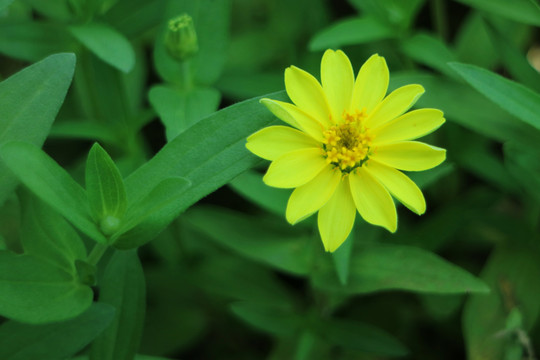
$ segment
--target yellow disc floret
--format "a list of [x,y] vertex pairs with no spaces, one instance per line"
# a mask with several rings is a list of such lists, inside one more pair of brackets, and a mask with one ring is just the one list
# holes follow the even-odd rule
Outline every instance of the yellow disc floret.
[[364,125],[365,111],[357,111],[353,113],[344,113],[343,118],[344,121],[340,124],[334,125],[323,132],[323,153],[327,162],[337,167],[343,172],[348,173],[361,166],[368,160],[370,153],[370,149],[373,138],[368,129]]

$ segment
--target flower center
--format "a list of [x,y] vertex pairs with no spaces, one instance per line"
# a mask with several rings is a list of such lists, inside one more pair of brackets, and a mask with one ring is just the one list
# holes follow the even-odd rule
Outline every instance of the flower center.
[[344,113],[343,117],[344,121],[342,124],[332,126],[323,133],[323,154],[326,159],[327,163],[332,164],[337,167],[343,172],[348,173],[364,164],[368,160],[371,153],[371,145],[373,137],[370,133],[368,128],[365,127],[364,122],[366,115],[364,110],[351,113]]

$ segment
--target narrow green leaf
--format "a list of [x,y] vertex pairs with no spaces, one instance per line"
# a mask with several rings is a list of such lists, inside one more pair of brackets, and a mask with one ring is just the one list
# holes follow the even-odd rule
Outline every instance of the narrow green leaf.
[[474,11],[470,11],[466,17],[463,23],[457,30],[455,45],[455,52],[460,62],[468,63],[487,68],[493,68],[498,60],[498,55],[493,45],[490,40],[489,32],[483,16],[478,12]]
[[5,322],[0,327],[0,359],[5,360],[55,360],[68,358],[82,349],[87,345],[110,324],[114,316],[114,308],[106,304],[95,303],[86,312],[75,318],[67,321],[43,325],[31,325],[18,323],[14,321]]
[[164,86],[155,86],[150,89],[149,96],[150,101],[165,126],[167,139],[169,141],[203,118],[217,110],[220,99],[220,93],[216,90],[212,88],[196,88],[187,92]]
[[533,25],[540,26],[540,7],[532,1],[528,0],[514,0],[510,1],[504,0],[458,0],[458,1],[475,8],[485,11],[523,23]]
[[[347,285],[349,275],[350,263],[350,259],[352,252],[352,250],[356,232],[362,233],[357,230],[357,226],[355,226],[347,238],[344,244],[333,253],[331,254],[335,267],[336,273],[341,284],[343,285]],[[361,240],[366,241],[366,238]]]
[[[129,203],[135,203],[145,197],[163,180],[172,177],[183,177],[190,181],[192,185],[174,205],[171,220],[180,213],[203,197],[224,185],[236,176],[258,163],[260,159],[253,155],[245,148],[246,138],[256,131],[277,121],[275,117],[259,102],[260,98],[254,98],[219,111],[200,121],[178,136],[162,148],[160,152],[144,165],[127,177],[125,183]],[[285,100],[285,96],[283,92],[269,95],[272,99]]]
[[0,251],[0,292],[2,296],[0,300],[0,314],[4,316],[18,321],[32,323],[42,323],[54,321],[59,321],[72,318],[82,313],[92,304],[93,293],[90,287],[79,283],[75,274],[68,272],[54,264],[31,255],[19,255],[5,251]]
[[352,255],[348,286],[342,286],[336,276],[335,272],[330,263],[321,263],[314,274],[312,279],[315,286],[331,291],[350,293],[368,293],[385,290],[404,290],[429,293],[452,294],[476,292],[483,293],[489,292],[489,288],[482,281],[460,268],[446,261],[434,254],[421,249],[407,246],[389,245],[374,245],[362,248]]
[[311,266],[312,256],[310,244],[313,240],[308,234],[304,234],[300,229],[294,228],[283,221],[278,222],[273,219],[252,217],[229,210],[206,206],[200,206],[190,210],[183,215],[183,219],[187,221],[199,231],[225,247],[233,249],[244,256],[294,274],[307,274]]
[[[49,57],[19,72],[0,83],[0,107],[2,114],[0,125],[0,146],[6,142],[18,140],[29,142],[37,146],[42,146],[59,109],[63,102],[74,72],[75,58],[74,54],[57,54]],[[17,180],[2,161],[0,161],[0,204],[2,204],[17,184]],[[1,30],[0,34],[5,34]]]
[[191,185],[187,179],[173,177],[162,181],[144,198],[130,205],[126,217],[117,233],[112,236],[111,240],[117,248],[126,249],[137,247],[151,240],[159,234],[176,216],[176,210],[184,195]]
[[11,142],[0,147],[0,156],[9,169],[33,192],[50,206],[54,208],[80,230],[96,241],[104,244],[107,240],[98,229],[90,216],[87,197],[83,188],[71,178],[68,173],[44,152],[32,144],[20,142]]
[[401,42],[401,51],[416,62],[420,64],[429,66],[443,73],[452,77],[456,77],[456,74],[448,66],[448,62],[456,61],[456,57],[452,50],[449,49],[446,44],[437,38],[427,33],[418,33],[410,38],[406,39]]
[[367,353],[388,356],[403,356],[408,354],[408,349],[395,338],[379,328],[363,323],[350,320],[340,319],[329,319],[327,320],[320,320],[317,324],[317,329],[321,336],[329,341],[330,344],[337,345],[346,349],[350,349],[360,351]]
[[524,86],[487,70],[472,65],[457,63],[451,63],[450,66],[468,82],[473,87],[493,102],[511,114],[539,130],[540,130],[540,95],[536,93]]
[[290,308],[286,308],[274,305],[270,305],[266,303],[262,304],[251,302],[236,302],[230,305],[232,311],[235,315],[256,328],[275,336],[290,336],[297,332],[299,328],[301,319],[295,314],[294,310]]
[[[119,222],[125,214],[127,207],[127,201],[126,194],[122,177],[117,167],[107,152],[96,142],[92,147],[88,155],[85,174],[86,182],[86,190],[90,207],[95,218],[99,221],[103,221],[110,217],[115,218]],[[107,233],[112,233],[116,231],[115,227],[105,229],[102,223],[101,230]]]
[[523,330],[527,331],[533,328],[540,313],[540,289],[537,285],[540,274],[540,267],[538,261],[540,255],[536,249],[519,247],[514,242],[511,247],[500,247],[492,253],[482,273],[481,278],[492,287],[493,291],[488,295],[474,295],[468,298],[463,313],[463,323],[465,340],[467,347],[468,358],[472,360],[488,359],[502,359],[507,347],[510,343],[506,337],[493,335],[506,329],[507,319],[512,310],[517,307],[523,314]]
[[360,13],[375,16],[382,21],[395,26],[400,29],[407,29],[414,20],[415,15],[421,8],[425,0],[348,0]]
[[129,251],[117,251],[110,260],[105,271],[103,278],[100,282],[100,302],[112,305],[116,310],[115,318],[110,326],[92,344],[90,355],[90,360],[132,360],[137,351],[142,333],[145,311],[145,277],[139,259],[135,250]]
[[509,143],[504,144],[505,165],[513,176],[514,181],[522,185],[526,192],[532,196],[540,204],[540,151],[535,151],[523,147],[515,143]]
[[348,45],[354,45],[391,38],[395,37],[394,31],[390,27],[374,17],[365,16],[360,18],[347,19],[338,21],[317,33],[311,40],[308,47],[312,51],[323,50],[327,48],[331,48],[340,47]]
[[103,61],[126,73],[132,70],[135,63],[135,53],[129,41],[120,33],[108,25],[101,23],[92,22],[84,25],[70,26],[69,29],[72,35]]

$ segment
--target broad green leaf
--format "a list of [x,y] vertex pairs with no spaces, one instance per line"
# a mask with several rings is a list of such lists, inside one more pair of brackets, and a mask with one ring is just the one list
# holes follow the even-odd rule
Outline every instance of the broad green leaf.
[[[31,62],[38,61],[49,55],[56,53],[64,52],[73,48],[73,39],[65,32],[65,28],[59,24],[39,22],[4,21],[0,23],[0,53],[4,54],[10,57]],[[54,71],[65,70],[69,70],[58,66]]]
[[49,136],[52,138],[73,139],[80,139],[98,141],[105,143],[113,144],[119,142],[110,126],[107,126],[96,121],[86,121],[71,119],[65,121],[55,122],[52,128]]
[[80,283],[76,275],[50,262],[31,255],[18,255],[12,252],[0,251],[0,292],[2,296],[0,300],[0,314],[14,320],[35,324],[70,319],[84,312],[92,303],[93,293],[90,287]]
[[[6,142],[18,140],[32,143],[37,146],[42,146],[59,109],[62,104],[73,75],[75,64],[75,58],[73,54],[57,54],[49,57],[19,72],[0,83],[0,107],[1,111],[0,124],[0,146]],[[2,161],[0,161],[0,205],[17,185],[17,180]]]
[[406,39],[401,42],[401,51],[416,62],[433,68],[443,73],[452,77],[456,77],[456,74],[448,67],[447,62],[456,61],[456,57],[452,50],[450,50],[444,42],[430,34],[424,33],[418,33],[410,38]]
[[[203,119],[175,138],[161,149],[153,158],[125,179],[128,202],[132,204],[137,202],[148,195],[161,181],[171,177],[183,177],[190,181],[192,185],[174,205],[171,220],[198,200],[219,188],[241,173],[260,162],[260,159],[253,155],[245,148],[246,138],[257,130],[276,122],[276,118],[259,102],[260,98],[254,98],[219,111]],[[273,94],[267,96],[279,100],[285,100],[284,92]]]
[[349,45],[355,45],[380,40],[392,38],[396,36],[390,27],[374,17],[365,17],[341,20],[336,22],[329,27],[318,32],[311,40],[309,44],[309,49],[313,51],[321,50]]
[[525,148],[514,143],[509,143],[504,144],[505,165],[513,176],[513,178],[517,183],[522,185],[526,192],[532,196],[537,201],[535,202],[540,203],[540,151],[535,151]]
[[18,323],[14,321],[5,322],[0,327],[0,359],[5,360],[52,360],[65,359],[77,353],[87,345],[111,323],[115,312],[114,308],[106,304],[95,303],[86,312],[75,318],[67,321],[41,325],[33,325]]
[[24,2],[31,6],[38,12],[47,17],[52,18],[56,20],[66,21],[71,19],[73,15],[69,7],[68,3],[64,0],[49,0],[45,2],[41,0],[24,0]]
[[84,25],[75,25],[69,27],[71,34],[100,59],[118,69],[126,73],[130,71],[133,67],[135,62],[135,54],[133,48],[128,40],[120,33],[108,25],[101,23],[92,22]]
[[457,63],[451,63],[450,66],[468,82],[473,87],[493,102],[511,114],[539,130],[540,130],[540,95],[536,93],[524,86],[487,70],[472,65]]
[[330,291],[360,294],[386,290],[404,290],[429,293],[452,294],[476,292],[483,293],[489,292],[489,288],[482,281],[460,268],[446,261],[434,254],[418,248],[396,245],[373,245],[361,248],[352,255],[351,260],[349,279],[347,286],[342,286],[337,278],[334,270],[329,262],[321,262],[313,276],[312,280],[315,286]]
[[64,270],[68,273],[76,274],[75,260],[85,260],[87,255],[84,244],[75,230],[53,209],[38,199],[32,196],[28,193],[24,193],[22,198],[23,202],[23,217],[21,227],[21,240],[25,254],[32,255],[38,258]]
[[11,142],[0,147],[0,156],[9,169],[33,192],[50,206],[54,208],[80,230],[97,242],[105,243],[106,239],[93,221],[88,208],[88,200],[84,189],[71,178],[69,174],[44,152],[32,144],[20,142]]
[[387,356],[403,356],[408,354],[408,349],[395,338],[379,328],[363,323],[350,320],[340,319],[321,320],[316,323],[317,329],[321,336],[327,340],[330,344],[337,345],[346,349],[351,349],[371,354],[375,354]]
[[196,88],[186,92],[172,88],[158,85],[151,88],[149,94],[149,98],[150,102],[158,114],[165,127],[167,139],[169,141],[203,118],[217,110],[220,99],[220,93],[212,88]]
[[90,359],[103,360],[131,360],[137,351],[142,333],[145,311],[145,280],[143,270],[135,250],[129,251],[116,251],[107,265],[103,278],[100,282],[100,290],[99,301],[113,306],[116,310],[113,322],[92,344]]
[[[86,184],[86,190],[90,207],[95,219],[100,222],[101,231],[110,234],[115,232],[127,209],[127,202],[123,179],[117,167],[107,152],[96,142],[92,147],[88,155],[85,174]],[[117,224],[109,223],[116,220]]]
[[117,248],[126,249],[137,247],[155,238],[176,216],[176,210],[184,195],[191,185],[187,179],[173,177],[162,181],[144,198],[130,205],[125,219],[121,224],[117,232],[112,236],[111,240]]
[[517,307],[523,313],[523,330],[527,331],[533,328],[540,312],[540,289],[537,284],[540,273],[540,267],[538,261],[540,255],[536,249],[524,248],[513,242],[512,247],[502,246],[493,251],[480,277],[494,289],[489,295],[474,295],[468,298],[463,312],[463,327],[468,356],[469,360],[492,359],[502,359],[506,349],[511,343],[511,338],[493,335],[506,329],[506,325],[509,314]]
[[229,186],[240,195],[272,213],[282,217],[284,216],[286,207],[290,194],[290,190],[274,188],[267,186],[262,180],[262,174],[260,174],[255,171],[248,170],[235,178],[229,183]]
[[301,323],[301,318],[295,314],[293,309],[265,303],[243,302],[236,302],[230,305],[232,312],[247,323],[256,328],[275,336],[290,336],[299,330]]
[[532,25],[540,26],[540,8],[537,3],[529,0],[514,0],[510,1],[504,0],[457,0],[460,2],[475,8],[495,14],[515,21]]
[[185,213],[183,218],[203,234],[222,245],[252,259],[291,273],[303,275],[308,273],[311,266],[312,256],[310,244],[313,240],[310,236],[282,221],[271,219],[257,218],[229,210],[206,206],[200,206]]

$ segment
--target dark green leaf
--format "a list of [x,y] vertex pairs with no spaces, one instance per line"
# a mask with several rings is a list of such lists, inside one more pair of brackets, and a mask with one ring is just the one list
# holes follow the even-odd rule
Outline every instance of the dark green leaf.
[[280,306],[250,302],[236,302],[230,305],[232,312],[249,324],[265,332],[278,336],[290,336],[299,330],[300,323],[300,317],[294,313],[293,309],[281,307]]
[[[62,104],[73,75],[75,64],[75,58],[73,54],[57,54],[49,57],[21,71],[0,83],[0,107],[2,114],[0,125],[0,145],[8,141],[18,140],[29,142],[38,146],[42,145],[50,129],[52,123],[59,109]],[[4,202],[6,198],[14,188],[17,182],[16,178],[9,171],[4,163],[0,160],[0,205]]]
[[515,21],[532,25],[540,26],[540,8],[537,3],[529,0],[515,0],[511,1],[503,0],[458,0],[458,1],[480,10],[486,11]]
[[0,327],[0,359],[5,360],[53,360],[64,359],[73,355],[82,349],[88,344],[109,325],[114,316],[114,308],[106,304],[96,303],[85,312],[76,318],[64,322],[42,325],[31,325],[18,323],[14,321],[5,322]]
[[103,278],[100,282],[100,302],[112,305],[116,310],[115,318],[110,326],[92,344],[90,359],[103,360],[131,360],[137,351],[142,333],[145,311],[145,280],[143,270],[135,250],[129,251],[117,251],[110,260],[105,271]]
[[46,3],[41,0],[25,0],[25,2],[33,7],[38,12],[48,17],[58,20],[67,20],[71,19],[73,15],[69,8],[68,2],[64,0],[48,0]]
[[459,61],[473,64],[487,68],[491,68],[497,63],[498,57],[496,50],[490,40],[488,29],[484,19],[479,12],[471,11],[465,18],[463,24],[459,27],[456,35],[455,48],[455,52]]
[[426,65],[452,77],[456,77],[456,74],[448,67],[447,63],[456,60],[456,56],[446,45],[446,44],[437,38],[427,33],[419,33],[401,42],[401,48],[402,52],[415,61],[423,65]]
[[473,87],[493,102],[511,114],[539,130],[540,130],[540,95],[536,93],[524,86],[487,70],[472,65],[457,63],[451,63],[450,66],[458,73]]
[[133,68],[135,61],[135,53],[129,41],[120,33],[108,25],[101,23],[92,22],[84,25],[71,26],[69,29],[73,36],[103,61],[122,71],[127,73]]
[[0,314],[11,319],[31,323],[42,323],[70,319],[82,313],[92,304],[93,292],[89,287],[78,282],[76,274],[67,271],[50,262],[31,255],[19,255],[5,251],[0,251],[0,292],[2,296],[0,300]]
[[71,178],[69,174],[44,152],[32,144],[20,142],[11,142],[0,147],[0,156],[11,171],[17,175],[21,181],[41,199],[54,208],[80,230],[98,242],[105,243],[106,239],[98,229],[90,216],[87,197],[83,188]]
[[524,148],[514,143],[506,143],[504,146],[505,164],[508,169],[517,183],[522,185],[528,194],[529,194],[540,204],[540,151],[534,151],[531,149]]

